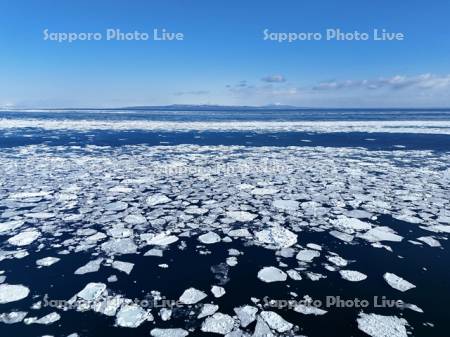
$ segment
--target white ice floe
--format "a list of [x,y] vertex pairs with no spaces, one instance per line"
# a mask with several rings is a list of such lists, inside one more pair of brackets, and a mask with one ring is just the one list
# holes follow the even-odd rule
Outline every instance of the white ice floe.
[[74,273],[74,274],[78,275],[82,275],[88,273],[96,272],[100,269],[101,263],[102,263],[104,259],[102,258],[98,258],[98,259],[90,261],[86,264],[85,265],[78,268]]
[[391,228],[384,226],[380,226],[371,229],[368,231],[362,234],[358,234],[358,238],[359,237],[366,240],[370,242],[375,242],[386,241],[399,242],[403,240],[403,237],[396,234]]
[[97,283],[91,282],[93,283],[88,283],[81,291],[77,293],[77,296],[87,301],[92,301],[96,299],[102,295],[102,294],[106,289],[106,285],[103,283]]
[[206,318],[202,325],[201,330],[205,332],[215,333],[225,335],[233,330],[234,324],[234,319],[230,316],[226,314],[220,313],[216,313],[211,316]]
[[288,331],[292,329],[293,325],[285,320],[280,315],[273,311],[262,311],[260,315],[268,325],[271,329],[275,330],[280,333],[282,333]]
[[307,249],[303,249],[298,252],[296,256],[296,259],[303,262],[310,262],[315,258],[320,256],[320,252],[316,250]]
[[116,316],[116,324],[121,327],[135,328],[141,325],[145,321],[152,317],[149,315],[151,314],[137,304],[131,304],[122,307],[119,311]]
[[270,245],[273,249],[286,248],[292,246],[297,243],[297,235],[287,229],[280,226],[275,226],[255,233],[255,237],[259,242]]
[[295,270],[291,269],[292,270],[288,270],[287,273],[291,279],[296,280],[302,280],[302,278],[299,272]]
[[331,219],[331,223],[339,229],[342,230],[346,231],[350,230],[351,233],[355,231],[360,231],[369,230],[373,227],[370,223],[364,222],[358,219],[354,218],[350,218],[346,216],[342,215],[337,218],[338,219],[332,220]]
[[246,211],[230,211],[226,213],[227,216],[235,220],[235,221],[244,222],[248,222],[253,220],[258,216],[255,214],[253,214]]
[[150,335],[154,337],[184,337],[188,336],[189,332],[183,329],[179,328],[169,328],[163,329],[159,328],[155,328],[150,331]]
[[255,195],[270,195],[278,193],[278,190],[274,188],[256,188],[252,190],[251,193]]
[[130,238],[126,238],[122,239],[111,239],[101,245],[102,250],[109,254],[135,254],[137,251],[137,247],[133,240]]
[[[147,238],[146,241],[148,245],[166,246],[178,241],[178,237],[174,235],[171,235],[167,233],[159,233],[150,238]],[[142,239],[142,234],[141,237]]]
[[191,287],[183,292],[179,299],[180,302],[188,305],[197,303],[207,297],[207,294],[204,292]]
[[171,319],[172,314],[172,310],[167,308],[161,308],[160,312],[159,310],[159,314],[160,316],[162,321],[167,321]]
[[39,324],[48,325],[60,320],[61,316],[57,313],[55,312],[53,312],[33,322]]
[[8,242],[13,245],[20,246],[25,246],[30,244],[34,241],[40,236],[40,232],[38,230],[32,229],[30,230],[26,230],[8,239]]
[[22,226],[25,222],[21,220],[15,220],[11,221],[5,222],[0,223],[0,234],[3,234],[1,233],[12,231]]
[[219,306],[217,305],[206,303],[208,304],[204,304],[198,316],[197,317],[198,319],[213,315],[219,308]]
[[383,277],[388,284],[393,288],[398,290],[402,292],[404,292],[411,289],[416,287],[415,285],[396,275],[392,273],[384,273]]
[[111,266],[113,268],[126,273],[126,274],[130,274],[134,266],[134,264],[129,262],[118,261],[114,261]]
[[125,222],[132,225],[142,224],[146,222],[147,221],[145,217],[139,214],[129,214],[131,215],[127,215],[124,219]]
[[163,255],[163,250],[154,248],[149,250],[143,255],[145,256],[149,256],[162,257]]
[[430,236],[423,236],[425,237],[420,237],[416,239],[425,243],[431,247],[440,247],[441,245],[439,241]]
[[211,291],[213,293],[214,297],[218,298],[224,296],[226,292],[224,288],[219,286],[214,286],[216,285],[212,286]]
[[150,206],[154,206],[162,204],[165,204],[171,201],[172,200],[165,195],[161,194],[157,194],[147,197],[146,202],[147,205]]
[[288,275],[281,270],[275,267],[264,267],[259,271],[257,276],[261,281],[269,283],[274,282],[286,281]]
[[213,232],[208,232],[208,233],[201,235],[198,238],[199,241],[205,244],[211,244],[216,243],[221,241],[221,239],[219,235]]
[[29,295],[30,291],[28,288],[22,285],[2,284],[0,284],[0,304],[3,304],[17,301],[21,300],[25,298]]
[[25,317],[26,317],[28,313],[23,311],[12,311],[12,312],[0,314],[0,323],[9,324],[13,324],[17,323],[22,322]]
[[357,319],[358,327],[359,329],[367,334],[372,337],[408,337],[406,327],[407,323],[405,319],[394,316],[386,316],[374,314],[370,314],[360,313]]
[[294,307],[294,311],[306,315],[313,315],[317,316],[319,315],[323,315],[327,313],[327,311],[311,305],[307,305],[303,304],[300,303]]
[[54,257],[46,257],[38,260],[36,260],[36,264],[39,266],[50,266],[60,261],[60,258]]
[[299,207],[299,202],[298,202],[294,200],[285,200],[279,199],[273,201],[273,206],[278,209],[286,211],[296,211]]
[[339,272],[342,278],[348,281],[355,282],[357,282],[365,280],[367,277],[368,276],[358,271],[350,270],[340,270]]
[[244,328],[251,324],[251,323],[255,321],[258,310],[256,307],[248,305],[247,305],[235,308],[234,309],[234,310],[240,322],[240,325]]

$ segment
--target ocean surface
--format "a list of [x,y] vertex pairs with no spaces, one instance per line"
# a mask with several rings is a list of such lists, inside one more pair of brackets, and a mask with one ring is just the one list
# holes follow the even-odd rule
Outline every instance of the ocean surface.
[[[450,109],[373,109],[198,111],[137,110],[66,110],[0,111],[0,336],[150,336],[256,336],[329,336],[411,336],[442,337],[447,335],[450,271]],[[175,303],[188,288],[194,288],[206,295],[194,303]],[[235,309],[246,305],[255,308],[254,318],[247,326]],[[114,298],[126,299],[124,303],[109,310],[97,303]],[[344,271],[358,271],[366,278],[346,280]],[[29,290],[22,296],[6,285],[19,285]],[[387,281],[386,273],[398,275],[397,288]],[[88,309],[72,303],[87,296]],[[50,265],[35,262],[48,257],[58,258]],[[211,293],[211,286],[222,287],[226,294]],[[75,272],[91,261],[90,272]],[[316,300],[315,305],[298,306],[309,299]],[[97,291],[82,294],[89,284]],[[265,274],[260,272],[269,266],[277,269]],[[200,311],[208,309],[212,311],[199,319]],[[386,305],[400,299],[404,305]],[[114,261],[129,263],[122,269]],[[22,317],[14,322],[12,312]],[[367,305],[355,305],[363,299]],[[173,305],[162,304],[164,298]]]

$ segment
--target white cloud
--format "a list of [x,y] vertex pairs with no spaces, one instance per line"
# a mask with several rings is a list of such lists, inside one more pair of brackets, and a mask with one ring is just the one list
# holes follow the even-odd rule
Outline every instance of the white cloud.
[[415,76],[411,76],[397,75],[392,77],[386,78],[356,80],[330,81],[322,82],[312,88],[315,90],[330,90],[353,89],[367,89],[371,90],[384,89],[391,89],[396,90],[409,88],[424,89],[444,89],[450,87],[450,75],[439,75],[427,73]]
[[281,83],[286,82],[286,80],[284,76],[279,74],[276,74],[272,75],[266,76],[260,79],[264,82],[271,83]]

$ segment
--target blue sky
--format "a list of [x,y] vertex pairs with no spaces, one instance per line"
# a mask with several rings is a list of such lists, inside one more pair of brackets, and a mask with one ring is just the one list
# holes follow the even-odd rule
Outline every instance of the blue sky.
[[[449,0],[369,1],[294,0],[290,1],[184,0],[100,1],[72,0],[62,1],[40,0],[0,0],[0,106],[33,107],[106,107],[135,105],[190,104],[260,105],[271,104],[284,104],[319,107],[413,107],[450,106],[450,4]],[[405,33],[405,41],[300,41],[289,43],[264,40],[264,29],[274,32],[323,32],[334,27],[346,32],[360,31],[372,34],[373,28]],[[109,28],[117,28],[124,32],[140,31],[150,33],[156,28],[184,34],[184,41],[82,41],[69,42],[44,41],[43,29],[55,32],[104,32]]]

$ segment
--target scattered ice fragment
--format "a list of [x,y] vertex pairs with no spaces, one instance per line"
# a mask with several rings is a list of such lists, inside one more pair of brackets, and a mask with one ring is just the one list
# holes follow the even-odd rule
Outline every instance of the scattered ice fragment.
[[274,249],[287,248],[297,243],[297,235],[287,229],[280,226],[275,226],[255,233],[256,239],[260,242],[273,246]]
[[228,333],[233,329],[234,325],[234,320],[231,316],[221,313],[215,313],[214,315],[206,318],[202,325],[201,330],[204,332],[208,332],[220,334],[224,335]]
[[60,258],[54,257],[48,257],[44,258],[41,259],[35,261],[38,266],[50,266],[60,261]]
[[3,304],[21,300],[25,298],[29,295],[30,290],[26,287],[22,285],[0,284],[0,304]]
[[257,216],[258,215],[254,214],[244,211],[230,211],[226,213],[227,216],[235,220],[235,221],[244,222],[248,222],[254,220]]
[[147,244],[152,245],[164,246],[169,245],[177,241],[178,241],[178,237],[173,235],[170,235],[166,233],[161,233],[154,235],[152,238],[148,239],[147,240]]
[[386,316],[374,314],[370,314],[360,313],[357,319],[358,327],[359,329],[367,334],[372,337],[407,337],[407,332],[405,326],[407,325],[407,321],[405,319],[394,316]]
[[118,326],[131,328],[135,328],[139,326],[146,320],[149,318],[149,313],[137,304],[131,304],[122,307],[119,311],[116,316],[116,323]]
[[315,306],[302,304],[300,303],[294,307],[294,311],[306,315],[313,315],[317,316],[319,315],[323,315],[327,313],[327,311],[316,307]]
[[5,222],[0,223],[0,234],[4,232],[6,232],[14,230],[22,226],[25,222],[21,220],[15,220],[11,221]]
[[368,276],[360,272],[352,270],[340,270],[339,272],[342,278],[349,281],[356,282],[362,281],[366,279],[367,277]]
[[416,286],[402,278],[392,273],[386,273],[382,276],[388,284],[393,288],[398,290],[402,292],[404,292],[411,289],[416,287]]
[[282,318],[280,315],[273,311],[262,311],[260,315],[268,325],[271,329],[275,330],[278,332],[282,333],[292,329],[293,325]]
[[353,235],[352,235],[338,231],[333,230],[328,233],[333,236],[342,241],[347,242],[351,242],[353,239],[354,238]]
[[302,280],[302,278],[299,272],[295,270],[291,269],[287,271],[287,273],[291,279],[296,280]]
[[287,277],[286,273],[285,273],[281,270],[275,267],[264,267],[259,271],[257,276],[261,281],[269,283],[273,282],[286,281]]
[[167,308],[162,308],[159,313],[162,321],[166,321],[170,320],[172,314],[172,310]]
[[82,275],[88,273],[97,272],[99,269],[104,259],[102,258],[98,258],[98,259],[90,261],[86,264],[85,265],[78,268],[74,273],[74,274],[78,275]]
[[439,241],[430,236],[423,236],[425,237],[420,237],[416,239],[420,241],[421,241],[427,244],[431,247],[440,247],[441,245]]
[[316,250],[306,249],[302,249],[304,250],[300,250],[296,256],[296,259],[303,262],[310,262],[315,258],[319,256],[320,256],[320,252],[319,252]]
[[167,328],[165,329],[155,328],[151,330],[150,335],[154,337],[184,337],[188,336],[189,332],[185,330],[180,328]]
[[13,324],[21,322],[26,317],[27,313],[28,312],[18,311],[13,311],[9,313],[4,313],[0,314],[0,322],[2,323],[9,324]]
[[211,291],[216,298],[222,297],[226,292],[224,288],[219,286],[214,286],[216,285],[212,286]]
[[26,230],[8,239],[8,242],[13,245],[19,246],[23,246],[31,244],[34,241],[40,236],[40,232],[34,229],[30,229],[32,230]]
[[146,202],[147,205],[150,206],[154,206],[167,203],[171,201],[168,197],[162,194],[157,194],[147,197]]
[[179,300],[181,303],[191,305],[189,304],[194,304],[202,300],[207,297],[207,294],[202,291],[196,289],[191,287],[183,292],[184,293],[180,296]]
[[273,201],[273,206],[281,210],[290,211],[296,211],[299,207],[299,202],[298,202],[294,200],[285,200],[279,199]]
[[216,243],[221,241],[221,239],[219,235],[213,232],[208,232],[208,233],[201,235],[198,238],[199,241],[205,244],[211,244]]
[[54,312],[51,313],[35,321],[34,323],[39,324],[48,325],[53,323],[59,320],[61,317],[58,313]]
[[95,283],[91,282],[93,283],[88,283],[81,291],[77,293],[77,296],[87,301],[92,301],[96,299],[105,291],[106,287],[107,286],[103,283]]
[[154,249],[151,249],[144,254],[144,256],[151,256],[162,257],[163,255],[163,251],[160,249],[152,248]]
[[111,239],[101,245],[102,250],[109,254],[135,254],[137,250],[137,246],[131,238],[125,238],[123,239]]
[[389,241],[395,242],[399,242],[403,240],[403,237],[396,234],[391,228],[384,226],[380,226],[371,229],[365,233],[363,234],[358,234],[358,237],[362,238],[370,242]]
[[219,306],[218,305],[210,304],[204,304],[201,311],[197,317],[198,319],[209,316],[213,315],[219,308]]
[[132,225],[142,224],[146,222],[147,221],[145,217],[141,215],[137,214],[130,214],[132,215],[127,215],[124,219],[125,222]]
[[244,328],[251,324],[256,318],[256,314],[258,310],[256,307],[255,307],[247,305],[239,307],[238,307],[234,309],[235,312],[240,322],[240,325]]
[[256,188],[252,190],[251,193],[255,195],[270,195],[278,193],[278,190],[274,188]]
[[351,218],[341,215],[336,219],[331,221],[332,224],[340,229],[344,230],[359,231],[369,230],[373,227],[370,223],[364,222],[360,220],[355,218]]
[[113,268],[126,273],[126,274],[130,274],[134,266],[134,264],[132,263],[120,261],[114,261],[112,264],[112,268]]

